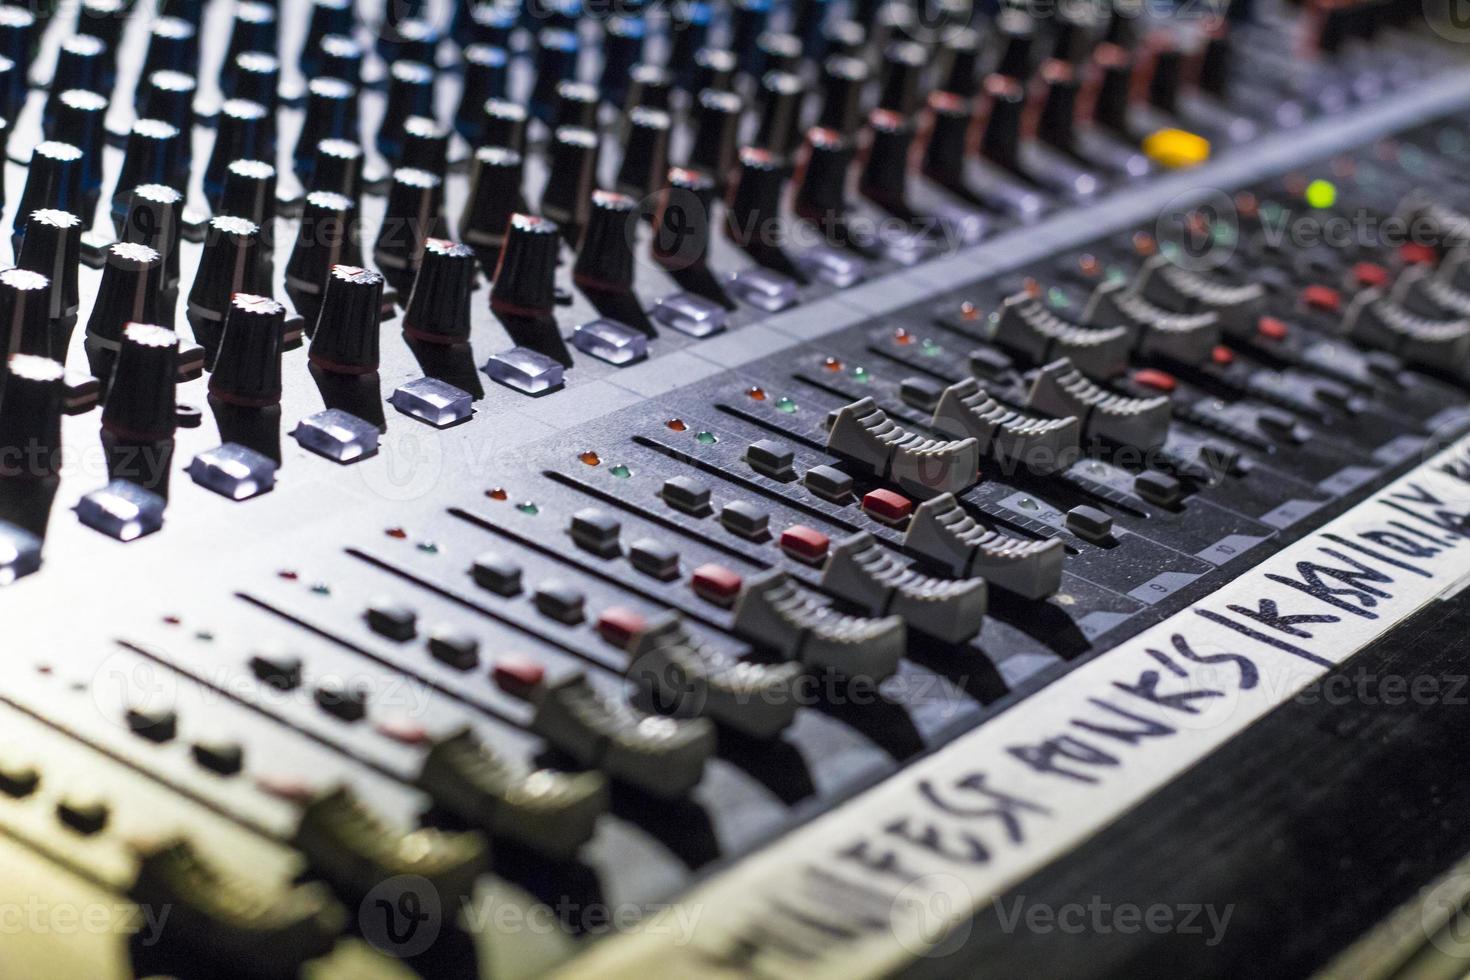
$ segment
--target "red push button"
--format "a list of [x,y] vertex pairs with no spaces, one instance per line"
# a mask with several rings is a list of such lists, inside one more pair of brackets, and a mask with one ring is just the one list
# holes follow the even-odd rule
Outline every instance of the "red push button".
[[1317,285],[1311,285],[1304,289],[1301,297],[1304,304],[1309,307],[1331,313],[1340,311],[1341,301],[1340,295],[1337,290],[1327,286]]
[[731,605],[742,590],[743,580],[739,574],[728,568],[717,564],[712,563],[699,566],[691,575],[691,585],[696,594],[709,601],[722,605]]
[[1212,351],[1211,356],[1214,363],[1221,366],[1227,366],[1233,363],[1235,357],[1234,353],[1229,347],[1222,345],[1216,345]]
[[1283,340],[1287,336],[1288,328],[1284,322],[1277,318],[1269,316],[1261,316],[1258,321],[1257,329],[1260,336],[1273,341]]
[[909,517],[913,508],[912,500],[891,490],[879,488],[865,494],[861,505],[864,511],[876,519],[886,523],[895,524]]
[[1432,265],[1438,261],[1438,255],[1433,246],[1417,243],[1406,243],[1400,247],[1399,254],[1402,261],[1407,265],[1415,265],[1419,264]]
[[1154,368],[1142,368],[1133,374],[1132,379],[1136,384],[1166,393],[1173,392],[1177,386],[1177,381],[1170,373]]
[[1353,267],[1353,276],[1358,285],[1367,288],[1381,288],[1387,285],[1390,279],[1390,272],[1378,263],[1360,262]]
[[542,664],[523,655],[511,654],[496,660],[492,670],[492,676],[497,686],[507,693],[519,698],[525,699],[544,682],[545,669]]
[[617,647],[624,649],[646,628],[647,623],[643,616],[633,610],[623,607],[609,607],[600,616],[596,624],[596,629],[603,639]]
[[795,525],[782,532],[779,544],[785,552],[792,557],[808,563],[818,563],[825,559],[830,543],[828,536],[813,528],[803,525]]

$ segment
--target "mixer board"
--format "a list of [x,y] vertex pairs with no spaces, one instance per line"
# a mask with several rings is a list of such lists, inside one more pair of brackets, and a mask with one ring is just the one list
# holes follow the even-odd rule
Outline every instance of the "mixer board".
[[9,359],[0,381],[0,852],[0,977],[63,977],[1179,976],[1461,975],[1465,948],[1444,938],[1470,888],[1453,870],[1470,850],[1459,768],[1470,556],[1470,70],[1458,20],[1431,2],[916,5],[904,0],[587,1],[83,0],[56,8],[0,5],[3,199],[15,266],[0,274]]

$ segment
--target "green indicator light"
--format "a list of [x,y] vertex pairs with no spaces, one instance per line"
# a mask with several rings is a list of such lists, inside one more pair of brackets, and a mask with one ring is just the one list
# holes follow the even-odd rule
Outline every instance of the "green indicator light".
[[1070,301],[1064,291],[1058,287],[1052,287],[1048,290],[1047,297],[1048,303],[1055,308],[1064,309],[1070,307]]
[[1179,245],[1174,242],[1165,242],[1160,245],[1160,250],[1164,257],[1172,261],[1177,262],[1182,255],[1182,251]]
[[528,515],[535,515],[539,513],[539,507],[532,501],[524,501],[516,504],[516,509],[521,512]]
[[718,439],[713,433],[706,430],[701,430],[695,435],[695,440],[702,445],[711,445],[717,443]]
[[214,640],[214,633],[207,631],[200,631],[195,634],[197,640],[204,642],[210,642]]
[[1223,222],[1217,222],[1212,228],[1212,238],[1215,243],[1224,246],[1232,246],[1237,242],[1238,238],[1236,230],[1233,226]]
[[331,594],[330,587],[324,583],[316,583],[311,586],[311,593],[322,596],[327,596]]
[[1311,181],[1305,191],[1305,199],[1309,206],[1319,209],[1331,208],[1335,204],[1337,197],[1337,187],[1329,181],[1321,179]]
[[854,367],[851,374],[855,380],[866,384],[870,379],[869,372],[863,366]]
[[798,405],[788,396],[780,396],[775,403],[775,407],[780,411],[789,414],[797,412]]
[[931,339],[927,338],[922,341],[921,348],[922,352],[925,356],[934,357],[941,355],[943,352],[943,347],[938,343]]
[[1457,130],[1447,128],[1439,131],[1437,135],[1437,143],[1441,151],[1447,154],[1460,154],[1464,152],[1466,145],[1465,135]]
[[609,473],[613,476],[622,479],[628,478],[632,475],[632,471],[624,464],[615,464],[609,469]]
[[437,554],[439,551],[438,544],[428,541],[418,543],[417,547],[419,551],[429,554]]
[[1113,283],[1122,282],[1127,279],[1127,274],[1123,269],[1117,266],[1110,266],[1106,271],[1106,278],[1108,282]]

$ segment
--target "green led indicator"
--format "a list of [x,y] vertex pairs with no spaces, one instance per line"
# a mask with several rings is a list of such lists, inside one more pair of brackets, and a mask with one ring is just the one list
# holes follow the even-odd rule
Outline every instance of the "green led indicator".
[[796,412],[798,407],[794,400],[787,396],[781,396],[775,401],[775,406],[779,411],[790,414]]
[[857,382],[866,383],[870,380],[869,372],[862,366],[853,367],[852,376]]
[[330,587],[324,583],[316,583],[311,586],[311,593],[321,596],[327,596],[331,594]]
[[632,471],[624,464],[615,464],[609,469],[609,473],[616,478],[624,479],[628,478],[632,475]]
[[437,544],[431,541],[426,541],[418,543],[417,547],[419,551],[429,554],[436,554],[440,551]]
[[1060,309],[1067,309],[1070,305],[1070,301],[1065,292],[1058,287],[1052,287],[1048,289],[1047,300],[1052,307]]
[[539,513],[539,507],[532,501],[524,501],[516,504],[516,509],[522,513],[529,515],[535,515]]
[[718,442],[718,438],[713,433],[706,430],[702,430],[696,433],[695,440],[702,445],[711,445]]
[[1335,204],[1337,197],[1337,188],[1332,182],[1322,179],[1315,179],[1306,187],[1305,198],[1309,206],[1319,209],[1331,208]]
[[930,357],[937,357],[943,353],[943,347],[938,343],[931,339],[927,338],[922,341],[921,348],[923,355]]
[[204,642],[210,642],[214,640],[214,634],[209,631],[198,631],[195,635],[197,640]]

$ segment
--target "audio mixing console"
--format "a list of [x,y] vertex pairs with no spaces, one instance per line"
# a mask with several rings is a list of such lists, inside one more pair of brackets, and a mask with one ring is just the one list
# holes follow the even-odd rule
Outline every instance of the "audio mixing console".
[[1,192],[14,266],[0,272],[0,662],[0,977],[435,978],[769,976],[1459,976],[1470,792],[1461,767],[1470,559],[1470,38],[1451,6],[1394,0],[971,4],[970,0],[84,0],[0,4]]

